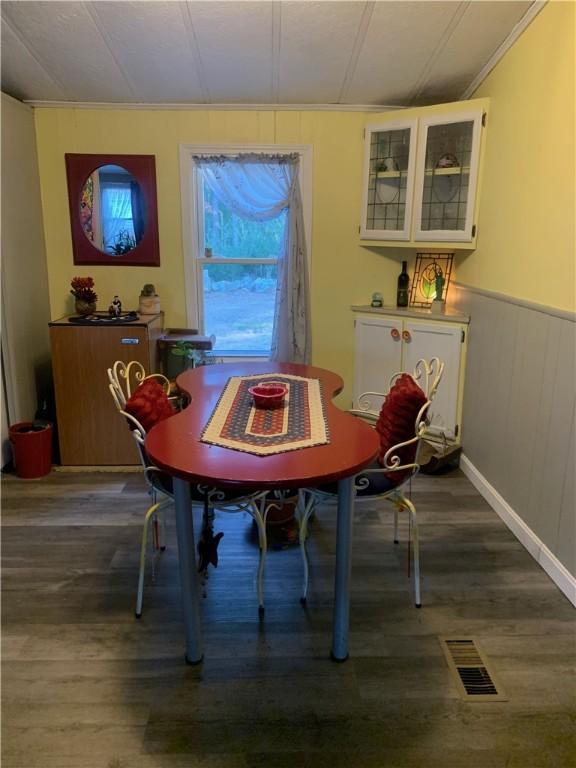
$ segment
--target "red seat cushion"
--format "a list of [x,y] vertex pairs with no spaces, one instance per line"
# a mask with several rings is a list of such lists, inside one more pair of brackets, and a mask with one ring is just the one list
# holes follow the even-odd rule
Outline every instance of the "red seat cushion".
[[156,424],[163,420],[172,416],[175,412],[163,388],[158,382],[153,379],[146,379],[135,391],[128,400],[125,407],[126,412],[135,417],[147,432]]
[[[410,375],[404,373],[399,377],[391,388],[383,403],[376,426],[380,439],[380,448],[378,458],[379,464],[384,465],[384,457],[388,450],[394,446],[414,438],[416,434],[415,427],[416,419],[420,410],[427,401],[426,395]],[[417,448],[417,443],[398,449],[393,455],[398,455],[402,464],[409,464],[414,462]],[[388,477],[398,483],[411,473],[410,469],[385,473]]]

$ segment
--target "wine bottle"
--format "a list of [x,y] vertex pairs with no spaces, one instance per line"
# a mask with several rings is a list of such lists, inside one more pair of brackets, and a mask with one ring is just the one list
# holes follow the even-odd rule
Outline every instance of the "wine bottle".
[[398,277],[397,286],[397,307],[408,307],[409,291],[409,276],[407,272],[407,261],[402,261],[402,271]]

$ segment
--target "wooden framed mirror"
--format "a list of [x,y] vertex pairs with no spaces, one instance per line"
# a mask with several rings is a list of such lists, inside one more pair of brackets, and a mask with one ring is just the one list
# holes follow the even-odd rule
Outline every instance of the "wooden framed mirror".
[[67,178],[74,265],[160,266],[158,233],[155,159],[154,155],[125,155],[73,154],[67,153],[65,157]]

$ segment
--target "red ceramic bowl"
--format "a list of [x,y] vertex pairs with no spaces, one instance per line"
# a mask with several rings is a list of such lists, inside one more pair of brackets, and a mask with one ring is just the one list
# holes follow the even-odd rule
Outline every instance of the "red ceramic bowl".
[[282,404],[287,393],[287,387],[280,383],[262,383],[248,389],[249,393],[254,397],[254,403],[257,408],[264,408],[268,409],[280,407]]

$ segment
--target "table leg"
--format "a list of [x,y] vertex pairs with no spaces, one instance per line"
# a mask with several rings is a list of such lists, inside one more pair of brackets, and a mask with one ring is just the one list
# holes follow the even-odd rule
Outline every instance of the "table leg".
[[353,520],[354,477],[339,479],[338,487],[337,533],[336,554],[335,591],[333,621],[332,649],[331,656],[334,661],[343,662],[348,658],[349,605],[350,591],[351,555]]
[[175,509],[182,602],[186,642],[186,661],[191,664],[197,664],[202,661],[203,657],[198,581],[196,565],[195,547],[190,489],[188,482],[174,477],[174,487]]

